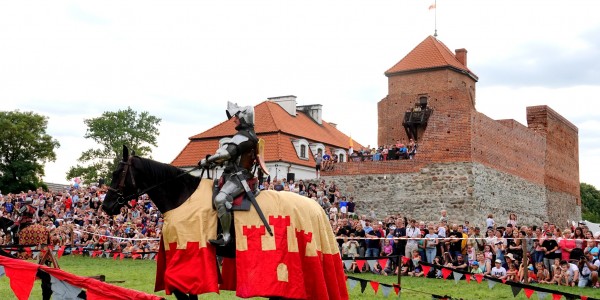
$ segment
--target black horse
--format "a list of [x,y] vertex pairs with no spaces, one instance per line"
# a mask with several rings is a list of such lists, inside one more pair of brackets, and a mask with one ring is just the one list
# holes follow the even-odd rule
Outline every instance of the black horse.
[[[103,210],[110,215],[114,215],[119,214],[123,206],[129,206],[128,201],[136,198],[143,194],[147,194],[161,213],[165,213],[182,205],[196,190],[201,181],[200,177],[194,176],[180,169],[170,165],[135,156],[130,156],[128,148],[124,145],[123,150],[123,159],[120,163],[119,167],[112,173],[112,178],[111,185],[106,195],[102,205]],[[173,291],[177,299],[197,299],[197,295],[187,295],[179,291]]]
[[[260,206],[279,228],[280,232],[287,232],[287,228],[291,228],[297,233],[291,236],[297,244],[314,241],[313,248],[298,247],[296,254],[289,254],[287,244],[272,250],[235,250],[236,242],[229,243],[228,247],[215,247],[207,241],[216,237],[218,225],[217,216],[211,201],[213,192],[212,183],[173,166],[147,159],[129,155],[128,149],[124,146],[122,160],[112,175],[111,185],[101,206],[109,215],[119,214],[123,206],[129,206],[129,201],[147,193],[164,217],[163,234],[160,252],[157,267],[167,266],[163,269],[157,268],[157,289],[169,289],[179,299],[197,299],[197,295],[186,295],[192,290],[197,293],[217,292],[221,288],[226,290],[234,289],[243,297],[265,296],[274,299],[307,297],[316,300],[320,295],[337,294],[341,300],[348,298],[338,246],[327,217],[318,203],[308,198],[287,192],[263,191],[256,199]],[[235,216],[236,224],[232,228],[259,231],[263,224],[255,211],[238,211]],[[272,290],[273,285],[260,285],[264,281],[261,271],[273,282],[280,282],[286,285],[286,289]],[[268,272],[253,265],[256,261],[273,263]],[[272,257],[285,257],[290,260],[293,271],[288,272],[287,266]],[[321,281],[311,279],[320,277],[332,279],[337,283],[325,286],[319,285]],[[222,279],[218,273],[217,256],[224,257]],[[244,277],[245,281],[235,281],[235,275]],[[266,235],[274,243],[277,238]],[[257,287],[249,290],[249,284],[253,284]],[[262,255],[272,255],[263,260]],[[232,264],[236,267],[232,273]],[[218,286],[217,280],[223,285]],[[184,272],[199,272],[191,274]],[[309,250],[314,254],[308,255]]]

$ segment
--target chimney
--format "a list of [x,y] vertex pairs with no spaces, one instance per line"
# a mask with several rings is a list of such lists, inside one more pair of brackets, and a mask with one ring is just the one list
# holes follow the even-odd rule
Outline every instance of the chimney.
[[276,103],[282,107],[287,113],[293,116],[296,116],[296,109],[297,103],[296,99],[297,97],[293,95],[289,95],[287,96],[271,97],[267,99],[270,101]]
[[458,61],[466,67],[467,67],[467,50],[463,48],[461,48],[455,50],[455,56]]
[[337,124],[335,123],[329,122],[329,125],[333,127],[333,128],[337,128]]
[[322,105],[320,104],[313,104],[315,105],[310,105],[298,106],[296,110],[301,111],[306,114],[318,124],[321,125],[322,123]]

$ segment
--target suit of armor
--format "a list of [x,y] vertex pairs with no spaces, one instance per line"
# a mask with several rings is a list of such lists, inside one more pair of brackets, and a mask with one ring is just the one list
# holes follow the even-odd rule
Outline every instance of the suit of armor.
[[224,144],[212,155],[207,158],[200,161],[199,166],[207,168],[211,168],[217,165],[225,166],[221,177],[224,183],[218,192],[213,195],[213,200],[222,229],[222,233],[221,238],[209,241],[212,243],[219,246],[225,246],[231,239],[230,231],[232,220],[231,210],[233,199],[240,195],[245,191],[238,174],[241,174],[243,178],[247,180],[253,177],[252,169],[255,163],[258,139],[254,130],[254,114],[253,107],[249,106],[245,107],[239,107],[235,104],[229,102],[227,111],[226,111],[228,118],[235,118],[237,126],[234,128],[238,131],[228,142]]

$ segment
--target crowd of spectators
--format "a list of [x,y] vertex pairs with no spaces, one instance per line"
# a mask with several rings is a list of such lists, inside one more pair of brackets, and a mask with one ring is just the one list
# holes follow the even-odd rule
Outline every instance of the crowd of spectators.
[[[383,161],[390,160],[413,159],[417,153],[418,145],[412,138],[406,143],[403,141],[397,140],[395,144],[384,145],[377,148],[371,148],[370,145],[359,150],[354,150],[351,146],[349,149],[347,154],[348,160],[357,162],[364,161]],[[340,162],[340,157],[336,154],[330,154],[326,151],[317,153],[314,157],[316,165],[316,177],[319,178],[321,170],[326,171],[333,170],[335,164]]]
[[[518,224],[517,214],[510,214],[505,222],[497,222],[492,214],[488,214],[485,224],[450,223],[451,218],[444,209],[435,220],[418,220],[399,214],[379,218],[372,212],[361,211],[356,205],[354,197],[345,195],[334,182],[327,183],[323,180],[277,180],[261,182],[260,189],[294,192],[311,198],[321,206],[329,218],[332,229],[338,240],[341,256],[347,260],[372,257],[382,258],[403,256],[409,258],[406,263],[396,263],[403,260],[391,259],[383,266],[372,268],[367,264],[361,270],[354,261],[347,272],[372,272],[384,275],[401,273],[408,276],[441,277],[441,272],[433,267],[428,274],[423,274],[422,262],[519,282],[599,287],[598,274],[600,268],[599,251],[600,232],[593,234],[585,224],[561,228],[548,222],[541,224]],[[15,194],[0,195],[0,217],[18,220],[17,212],[27,198],[32,198],[32,205],[38,210],[33,222],[45,225],[50,231],[53,245],[72,245],[85,251],[122,252],[128,257],[136,253],[157,251],[163,220],[160,213],[146,195],[130,202],[131,208],[123,208],[121,214],[111,218],[102,211],[101,204],[106,192],[106,187],[91,186],[86,188],[71,187],[63,192],[46,192],[41,189]],[[10,237],[0,231],[0,246],[10,244]],[[521,263],[526,255],[528,263],[525,267]]]
[[[394,257],[383,266],[377,265],[373,269],[367,263],[361,270],[355,261],[348,268],[347,272],[370,272],[386,275],[397,274],[438,278],[443,275],[439,269],[431,268],[430,274],[424,274],[421,262],[512,281],[586,287],[590,286],[595,288],[599,286],[598,275],[600,268],[599,252],[600,232],[594,233],[583,223],[560,227],[547,221],[540,224],[519,224],[515,213],[510,213],[505,222],[496,222],[493,214],[489,214],[484,224],[473,224],[467,220],[462,223],[450,223],[451,218],[444,209],[435,220],[419,220],[398,214],[378,219],[373,212],[362,211],[356,206],[353,197],[345,195],[333,182],[327,183],[323,180],[299,184],[302,188],[293,183],[286,183],[284,179],[281,183],[286,190],[301,192],[319,203],[330,218],[332,228],[338,240],[341,256],[346,260],[371,257],[379,259],[389,256]],[[397,256],[409,257],[406,263],[398,263]],[[522,265],[523,257],[527,257],[528,265]]]
[[[46,192],[41,189],[13,194],[0,195],[0,216],[17,222],[19,218],[18,210],[24,205],[25,200],[31,200],[33,206],[37,211],[33,219],[33,224],[41,224],[47,227],[50,232],[51,244],[57,246],[74,246],[66,249],[67,254],[73,250],[80,249],[84,252],[96,252],[105,253],[116,252],[123,253],[126,257],[145,252],[156,252],[159,246],[158,241],[163,221],[160,214],[154,205],[146,195],[130,202],[132,209],[123,209],[121,214],[113,217],[108,216],[100,207],[106,192],[106,187],[91,186],[86,188],[70,187],[64,191],[54,192]],[[10,245],[12,241],[9,233],[0,230],[0,246]]]

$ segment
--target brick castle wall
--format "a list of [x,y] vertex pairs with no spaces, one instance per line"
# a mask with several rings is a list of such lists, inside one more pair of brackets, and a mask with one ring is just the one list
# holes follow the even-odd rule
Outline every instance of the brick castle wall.
[[404,114],[407,109],[413,108],[418,101],[420,96],[428,96],[428,105],[433,111],[425,131],[419,132],[420,157],[427,161],[457,162],[470,160],[471,111],[475,108],[469,97],[474,91],[475,82],[468,77],[449,70],[438,70],[434,71],[415,73],[403,76],[393,76],[389,78],[389,95],[378,103],[378,145],[395,144],[398,139],[407,144],[408,138],[402,125]]
[[[578,147],[578,132],[575,126],[547,106],[527,107],[527,127],[514,120],[494,120],[475,110],[476,80],[467,73],[446,66],[388,74],[388,95],[378,103],[378,145],[395,144],[397,140],[407,143],[408,137],[402,124],[405,112],[413,108],[422,96],[428,98],[428,105],[433,111],[426,127],[418,132],[418,152],[415,160],[403,161],[348,163],[338,164],[333,172],[322,173],[331,180],[340,180],[340,186],[352,189],[362,205],[380,215],[398,211],[408,213],[422,220],[433,220],[431,214],[437,215],[440,209],[447,209],[456,217],[455,222],[468,217],[478,221],[483,212],[499,214],[501,224],[510,212],[516,212],[525,223],[532,224],[547,220],[559,224],[582,217],[579,190]],[[457,57],[466,67],[466,51],[457,51]]]

